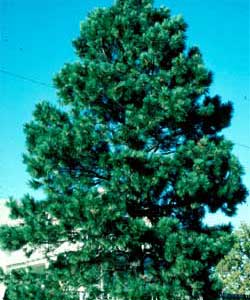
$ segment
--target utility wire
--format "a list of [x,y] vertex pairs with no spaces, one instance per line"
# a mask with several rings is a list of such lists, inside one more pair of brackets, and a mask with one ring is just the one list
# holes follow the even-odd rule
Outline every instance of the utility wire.
[[238,146],[243,147],[250,150],[250,146],[242,144],[234,143],[234,144]]
[[55,89],[54,88],[53,86],[47,83],[40,81],[37,80],[32,78],[21,75],[5,70],[1,68],[0,67],[0,72],[7,75],[20,79],[28,81],[34,84],[45,86],[51,88]]
[[[1,68],[0,67],[0,72],[7,75],[20,79],[28,81],[34,84],[45,86],[51,88],[55,89],[54,88],[53,86],[47,83],[28,77],[18,74],[5,70]],[[250,150],[250,146],[242,144],[237,143],[233,143],[238,146],[243,147]]]

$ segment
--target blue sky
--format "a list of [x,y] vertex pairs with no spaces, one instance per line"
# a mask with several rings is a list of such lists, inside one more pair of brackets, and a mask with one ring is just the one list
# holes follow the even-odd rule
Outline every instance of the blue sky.
[[[65,62],[74,61],[75,57],[71,42],[79,33],[79,24],[94,7],[109,6],[115,1],[110,0],[74,0],[70,1],[62,0],[0,0],[0,129],[0,198],[6,198],[12,196],[19,198],[30,190],[27,184],[29,178],[22,161],[22,154],[25,150],[25,138],[23,132],[23,125],[30,120],[35,104],[41,100],[48,100],[54,103],[57,99],[55,90],[50,86],[52,77],[60,70]],[[225,101],[230,100],[234,102],[234,116],[230,128],[224,131],[225,135],[235,143],[234,152],[239,158],[245,169],[244,182],[250,190],[250,39],[249,34],[250,0],[156,0],[155,6],[165,5],[169,7],[174,15],[182,14],[188,24],[187,39],[188,45],[196,45],[200,47],[207,67],[214,72],[214,82],[210,90],[212,94],[220,94]],[[237,227],[241,222],[250,220],[250,197],[247,203],[239,207],[238,214],[231,221]],[[208,216],[207,221],[211,223],[226,222],[230,220],[219,214]],[[45,84],[39,84],[13,76],[7,72],[24,76]]]

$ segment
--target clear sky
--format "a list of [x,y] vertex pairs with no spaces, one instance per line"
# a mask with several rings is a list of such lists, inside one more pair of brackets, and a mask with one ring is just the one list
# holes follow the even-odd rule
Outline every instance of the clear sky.
[[[51,86],[51,79],[61,68],[65,62],[74,61],[75,56],[71,41],[79,35],[79,24],[94,7],[109,6],[115,1],[110,0],[21,0],[0,0],[0,131],[0,198],[6,198],[12,196],[19,198],[25,193],[30,192],[27,182],[29,177],[22,162],[22,154],[25,150],[25,138],[23,132],[23,125],[30,120],[35,104],[41,100],[57,101],[56,92]],[[230,100],[234,102],[234,115],[230,129],[224,131],[225,135],[235,143],[234,152],[239,158],[245,169],[244,182],[250,190],[250,39],[249,35],[250,25],[250,0],[156,0],[155,6],[165,5],[169,7],[174,15],[182,14],[188,24],[187,39],[188,45],[195,45],[199,46],[203,54],[206,65],[214,73],[214,82],[211,88],[211,94],[220,94],[225,101]],[[247,203],[239,207],[238,214],[231,220],[236,227],[243,221],[250,221],[250,198],[248,198]],[[212,223],[228,221],[220,214],[208,217],[207,222]],[[26,80],[21,77],[26,77],[33,80]]]

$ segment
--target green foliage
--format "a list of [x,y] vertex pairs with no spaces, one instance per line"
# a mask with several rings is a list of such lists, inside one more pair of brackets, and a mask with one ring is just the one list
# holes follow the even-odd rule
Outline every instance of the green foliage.
[[234,293],[250,295],[250,225],[246,224],[242,224],[238,231],[236,231],[235,236],[236,240],[234,245],[230,252],[220,261],[217,267],[217,271],[219,275],[223,282],[223,288],[226,293]]
[[6,276],[5,281],[8,285],[7,290],[5,294],[4,300],[23,299],[29,299],[34,300],[41,299],[50,300],[48,299],[59,300],[63,299],[68,300],[75,300],[79,298],[76,292],[72,293],[68,288],[62,288],[59,282],[54,280],[56,279],[49,274],[43,274],[35,273],[30,269],[26,270],[15,270],[10,273]]
[[233,243],[229,226],[207,227],[203,222],[206,211],[214,212],[221,210],[228,216],[235,214],[237,205],[245,200],[246,190],[241,181],[242,169],[237,159],[232,153],[232,144],[221,135],[221,130],[230,124],[232,109],[231,103],[222,103],[220,96],[210,96],[209,91],[212,75],[204,66],[201,54],[197,47],[187,49],[185,43],[186,24],[181,16],[172,17],[167,8],[154,8],[151,0],[119,0],[111,8],[95,9],[82,24],[79,38],[73,42],[79,58],[77,62],[65,65],[54,80],[60,100],[60,107],[43,101],[37,105],[31,122],[25,126],[27,151],[23,159],[32,178],[30,184],[35,189],[42,189],[45,195],[44,199],[36,200],[27,194],[20,202],[11,201],[12,217],[22,219],[22,227],[0,228],[2,247],[13,249],[28,244],[35,248],[47,243],[55,249],[64,242],[75,245],[75,249],[66,251],[50,264],[43,279],[35,277],[29,272],[20,273],[22,284],[15,288],[17,275],[11,274],[5,278],[12,300],[53,299],[43,294],[36,294],[42,281],[46,287],[46,293],[52,293],[54,299],[68,299],[66,294],[61,292],[66,286],[76,290],[81,286],[87,287],[88,299],[109,295],[121,299],[185,299],[186,295],[198,298],[201,294],[204,300],[214,299],[221,289],[213,271],[216,264],[230,249]]

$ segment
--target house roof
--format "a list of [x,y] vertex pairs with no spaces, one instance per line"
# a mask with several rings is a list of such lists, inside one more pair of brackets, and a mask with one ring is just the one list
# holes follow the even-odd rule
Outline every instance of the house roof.
[[[34,251],[34,253],[28,258],[25,254],[24,250],[21,249],[16,251],[11,251],[1,250],[0,248],[0,266],[4,271],[15,268],[19,268],[24,266],[28,266],[40,263],[44,263],[44,257],[41,251],[39,250]],[[16,226],[20,224],[20,220],[14,220],[10,218],[10,210],[6,205],[8,200],[4,199],[0,199],[0,226],[5,225],[12,226]]]
[[[4,271],[9,271],[13,269],[21,268],[26,267],[32,267],[38,265],[46,265],[48,261],[45,257],[45,253],[48,245],[44,245],[35,249],[31,256],[27,257],[25,253],[24,248],[16,251],[5,251],[0,249],[0,268],[3,268]],[[0,225],[17,226],[20,224],[20,220],[14,220],[9,217],[10,213],[10,209],[6,205],[8,200],[4,199],[0,199]],[[73,244],[68,242],[63,242],[60,246],[52,251],[49,255],[51,258],[56,256],[61,253],[67,251],[77,251],[81,247],[81,243],[77,243]]]

